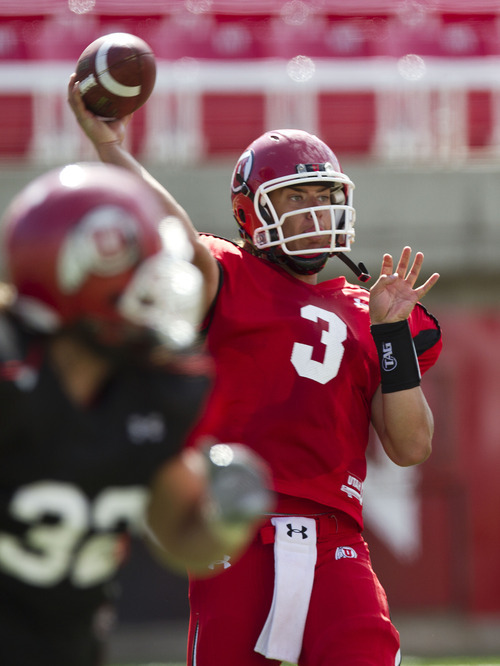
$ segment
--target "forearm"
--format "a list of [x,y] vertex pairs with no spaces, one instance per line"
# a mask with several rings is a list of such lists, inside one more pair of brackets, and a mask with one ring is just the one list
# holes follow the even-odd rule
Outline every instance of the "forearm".
[[176,538],[172,539],[170,534],[165,534],[161,525],[156,524],[156,529],[150,531],[148,541],[150,547],[157,558],[164,564],[170,568],[181,573],[188,571],[200,576],[209,576],[211,571],[209,566],[213,563],[229,557],[233,559],[239,556],[254,535],[255,529],[252,524],[247,524],[230,535],[225,530],[221,533],[200,511],[196,514],[186,519],[176,532]]
[[415,388],[383,394],[380,388],[376,392],[372,405],[372,421],[386,453],[395,464],[402,466],[410,466],[424,462],[430,455],[432,448],[432,440],[434,425],[432,413],[421,388]]
[[219,280],[217,264],[207,248],[199,239],[199,235],[186,211],[162,184],[155,179],[118,141],[102,142],[104,143],[93,143],[101,161],[125,168],[135,173],[145,180],[158,196],[167,216],[173,216],[180,220],[188,236],[192,250],[191,262],[202,272],[204,277],[205,293],[205,312],[209,308],[217,292]]
[[195,243],[197,239],[197,233],[193,226],[189,217],[183,208],[174,198],[134,157],[123,145],[125,138],[127,126],[133,116],[127,116],[121,119],[109,122],[103,121],[86,109],[80,96],[79,85],[72,74],[68,86],[68,102],[81,128],[93,145],[99,159],[103,162],[124,168],[134,173],[144,179],[158,195],[167,215],[175,216],[180,219],[185,227],[191,241]]
[[269,481],[267,468],[252,452],[236,445],[216,445],[200,452],[196,450],[188,450],[158,473],[153,485],[147,517],[151,540],[162,559],[176,569],[188,569],[196,573],[209,574],[208,564],[227,556],[237,557],[250,541],[262,519],[262,514],[268,511],[274,503],[274,496],[267,488]]
[[372,417],[375,427],[388,456],[398,465],[407,466],[423,462],[430,455],[433,430],[433,416],[420,386],[421,378],[418,360],[407,319],[406,320],[370,326],[377,349],[380,364],[381,384],[375,396],[372,406]]
[[78,85],[73,74],[70,78],[68,89],[68,101],[81,128],[93,145],[99,158],[103,162],[124,168],[134,173],[146,181],[155,192],[159,198],[166,215],[175,217],[181,221],[187,234],[192,247],[192,254],[191,261],[203,274],[205,283],[206,299],[206,311],[209,308],[217,292],[219,279],[217,263],[208,250],[199,239],[199,235],[185,210],[176,200],[130,153],[123,145],[127,124],[131,121],[131,116],[111,122],[104,122],[86,109],[81,98]]
[[148,184],[157,194],[165,210],[167,215],[175,216],[182,221],[189,235],[191,241],[196,241],[197,237],[197,233],[192,224],[190,219],[185,210],[163,185],[156,180],[149,171],[142,166],[128,150],[126,150],[120,142],[115,141],[100,143],[94,143],[99,159],[103,162],[116,165],[135,173],[148,183]]

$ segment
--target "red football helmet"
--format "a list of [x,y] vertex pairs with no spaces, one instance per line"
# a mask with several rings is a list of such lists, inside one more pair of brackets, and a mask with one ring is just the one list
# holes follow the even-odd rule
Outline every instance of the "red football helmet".
[[51,171],[34,180],[11,203],[2,220],[4,267],[7,278],[17,290],[15,309],[19,316],[36,329],[50,334],[62,328],[81,329],[92,335],[95,341],[106,346],[118,346],[149,340],[175,349],[190,345],[194,340],[200,316],[202,285],[201,273],[188,261],[191,247],[180,222],[174,218],[166,218],[157,198],[141,179],[121,168],[100,164],[75,164]]
[[[298,273],[314,273],[322,269],[328,257],[338,253],[350,251],[354,236],[355,211],[352,205],[354,183],[341,171],[337,158],[331,149],[317,137],[301,130],[284,129],[267,132],[251,143],[238,160],[232,176],[231,195],[234,215],[240,227],[240,232],[254,247],[258,253],[262,253],[272,260],[289,265]],[[306,208],[279,216],[272,204],[269,193],[284,186],[291,187],[319,183],[331,184],[330,205]],[[308,232],[286,237],[283,231],[283,224],[290,216],[304,213],[311,214],[314,228]],[[324,241],[320,247],[305,249],[291,249],[290,244],[297,240],[318,235]],[[328,213],[330,222],[327,229],[321,230],[317,214],[320,210]]]

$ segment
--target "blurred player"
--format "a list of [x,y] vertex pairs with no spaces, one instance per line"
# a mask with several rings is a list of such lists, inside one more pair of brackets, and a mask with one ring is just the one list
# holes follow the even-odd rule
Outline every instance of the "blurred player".
[[204,274],[207,302],[205,325],[208,345],[217,365],[217,380],[196,433],[244,442],[269,461],[278,493],[278,506],[237,564],[226,557],[223,572],[203,581],[193,574],[190,586],[191,613],[188,666],[259,666],[284,660],[304,666],[394,666],[400,659],[399,635],[390,619],[386,596],[371,566],[368,548],[362,537],[362,507],[369,428],[372,423],[389,458],[401,467],[421,463],[430,455],[434,420],[420,385],[422,373],[435,363],[441,348],[440,326],[418,302],[440,278],[436,273],[416,287],[424,256],[405,246],[398,261],[385,254],[380,274],[370,291],[347,282],[344,277],[320,282],[318,277],[330,256],[344,260],[363,281],[369,278],[363,265],[356,266],[347,255],[354,237],[353,183],[342,173],[334,152],[319,138],[299,130],[268,131],[245,149],[234,169],[231,187],[232,208],[242,238],[239,244],[195,231],[181,206],[121,146],[126,122],[105,124],[84,110],[73,78],[69,86],[69,101],[80,124],[104,162],[116,163],[140,174],[163,199],[166,211],[182,219],[195,247],[195,263]]
[[2,267],[6,281],[0,291],[0,662],[4,666],[96,666],[103,663],[103,649],[113,603],[114,577],[125,557],[129,535],[149,535],[157,551],[172,565],[206,572],[209,563],[231,551],[238,554],[255,530],[262,508],[271,505],[265,466],[249,451],[239,445],[215,444],[180,454],[181,445],[196,419],[211,384],[211,367],[194,346],[203,298],[201,273],[190,262],[191,246],[178,220],[166,219],[156,197],[141,179],[118,167],[92,163],[58,168],[36,179],[15,198],[4,215],[1,228]]

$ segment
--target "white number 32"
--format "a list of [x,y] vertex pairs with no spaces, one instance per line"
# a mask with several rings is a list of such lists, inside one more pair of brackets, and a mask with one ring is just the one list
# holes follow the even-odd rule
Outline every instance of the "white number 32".
[[0,568],[26,583],[42,587],[50,587],[67,578],[77,587],[86,587],[97,584],[111,577],[120,564],[118,544],[122,536],[114,531],[121,523],[127,523],[129,530],[140,526],[147,495],[146,489],[139,486],[106,488],[91,502],[75,485],[53,481],[41,481],[21,487],[14,495],[9,508],[12,517],[29,525],[23,537],[0,532]]

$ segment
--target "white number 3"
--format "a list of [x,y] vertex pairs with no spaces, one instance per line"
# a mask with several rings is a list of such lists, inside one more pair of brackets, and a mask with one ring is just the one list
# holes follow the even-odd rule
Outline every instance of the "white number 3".
[[291,361],[299,376],[308,378],[321,384],[325,384],[337,375],[344,353],[344,347],[343,343],[347,337],[347,328],[345,322],[333,313],[313,305],[308,305],[301,308],[301,316],[305,319],[316,322],[320,319],[328,323],[328,328],[322,332],[321,341],[325,348],[322,362],[312,359],[314,348],[309,345],[296,342],[293,347]]

